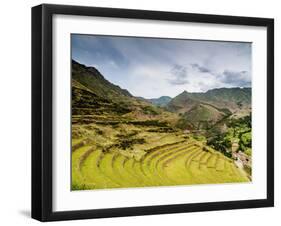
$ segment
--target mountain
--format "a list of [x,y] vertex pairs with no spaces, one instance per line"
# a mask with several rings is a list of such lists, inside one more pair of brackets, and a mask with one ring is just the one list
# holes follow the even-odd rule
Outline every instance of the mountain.
[[183,114],[182,118],[186,121],[193,126],[193,129],[199,129],[197,130],[204,129],[208,129],[210,128],[220,121],[230,115],[227,114],[227,113],[219,109],[218,109],[211,105],[201,103],[196,105],[187,112]]
[[172,99],[167,105],[167,109],[173,112],[182,113],[184,113],[188,111],[195,106],[200,103],[200,102],[192,98],[188,95],[187,91],[185,91],[180,94]]
[[200,130],[209,129],[219,123],[223,124],[223,120],[230,117],[237,118],[248,115],[251,111],[251,88],[223,88],[210,90],[204,93],[190,93],[185,91],[173,98],[167,96],[151,99],[145,99],[141,97],[134,97],[129,91],[109,82],[95,67],[88,67],[73,60],[72,63],[72,108],[73,122],[81,120],[85,123],[89,123],[92,121],[105,121],[102,123],[115,123],[116,121],[129,122],[133,120],[136,121],[154,120],[160,125],[165,125],[161,122],[166,122],[171,125],[177,125],[178,128]]
[[[131,95],[130,92],[110,82],[94,67],[88,67],[72,60],[71,99],[71,128],[72,180],[71,189],[76,190],[112,188],[128,187],[163,186],[182,184],[190,184],[240,182],[249,181],[245,175],[251,175],[251,159],[247,157],[252,154],[251,145],[251,116],[244,118],[231,118],[235,115],[230,110],[234,109],[244,110],[251,102],[246,90],[236,89],[222,89],[212,90],[205,93],[189,93],[185,91],[173,99],[166,96],[155,99],[149,100]],[[242,167],[238,169],[234,162],[240,152],[244,156],[248,174],[242,172]],[[167,177],[170,184],[163,182],[163,175]],[[191,172],[185,177],[182,170]],[[196,164],[187,164],[188,161]],[[234,144],[236,149],[232,152]],[[231,159],[233,153],[235,159]],[[185,178],[189,180],[181,180]]]
[[181,117],[178,122],[178,127],[185,129],[194,129],[198,130],[211,128],[219,123],[223,124],[229,117],[239,118],[250,114],[251,110],[251,88],[222,88],[218,89],[214,89],[203,93],[190,93],[185,91],[175,97],[167,104],[166,109],[174,113],[178,113]]
[[186,91],[183,92],[174,98],[168,103],[167,107],[170,111],[175,112],[183,113],[188,111],[196,105],[202,103],[209,104],[223,110],[223,109],[227,109],[233,113],[246,112],[244,111],[251,112],[251,88],[218,88],[220,89],[215,89],[200,93],[190,93]]
[[169,103],[172,98],[168,96],[162,96],[158,98],[146,99],[146,100],[153,104],[157,106],[164,107]]
[[117,102],[124,101],[128,100],[128,99],[133,96],[125,89],[123,89],[118,86],[111,83],[103,77],[103,76],[96,68],[92,67],[88,67],[73,60],[72,61],[72,80],[74,80],[78,82],[82,85],[87,87],[87,89],[94,93],[98,96],[104,98],[113,100]]
[[[95,118],[99,120],[124,120],[122,121],[138,120],[142,121],[147,120],[169,121],[175,123],[178,117],[174,114],[164,109],[154,105],[146,99],[138,97],[135,97],[126,90],[106,80],[102,74],[94,67],[88,67],[73,60],[72,63],[72,115],[76,115],[74,121],[78,119],[83,121],[88,120],[88,123]],[[86,116],[92,120],[86,119]]]

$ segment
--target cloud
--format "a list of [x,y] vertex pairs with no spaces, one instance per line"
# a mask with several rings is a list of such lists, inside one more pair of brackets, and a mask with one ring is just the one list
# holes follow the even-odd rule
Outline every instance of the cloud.
[[[249,72],[245,70],[239,71],[234,70],[224,69],[222,73],[219,73],[212,70],[208,68],[197,63],[192,63],[194,64],[191,64],[192,69],[200,73],[203,73],[200,75],[207,74],[209,80],[213,77],[218,81],[216,82],[221,84],[221,86],[230,87],[247,87],[251,86],[251,77]],[[211,84],[205,81],[204,82],[200,82],[199,85],[202,86],[202,89],[206,89],[207,86],[209,90],[211,88],[213,88]]]
[[171,70],[171,74],[173,77],[172,79],[168,79],[168,82],[173,85],[182,85],[187,84],[190,82],[187,80],[188,76],[188,72],[186,67],[176,64],[175,64]]
[[242,71],[238,71],[224,70],[224,72],[223,73],[218,75],[217,78],[220,81],[226,84],[229,84],[233,86],[243,87],[247,87],[251,86],[251,78],[249,72],[244,70]]
[[71,39],[72,47],[72,58],[81,63],[90,66],[95,66],[104,76],[107,80],[128,90],[134,95],[152,98],[167,95],[174,96],[180,93],[184,90],[191,92],[199,92],[222,87],[251,86],[251,43],[228,42],[193,40],[163,39],[154,38],[106,36],[98,35],[83,35],[73,34]]
[[198,65],[200,64],[194,63],[190,65],[192,66],[191,67],[196,70],[197,70],[202,73],[211,73],[211,70],[205,67]]

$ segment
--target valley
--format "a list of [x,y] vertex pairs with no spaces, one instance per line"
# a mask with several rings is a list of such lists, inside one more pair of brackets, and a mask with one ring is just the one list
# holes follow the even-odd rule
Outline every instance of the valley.
[[96,68],[83,65],[72,60],[72,190],[79,190],[136,187],[206,184],[249,182],[251,178],[251,88],[226,88],[210,90],[205,93],[190,93],[185,91],[173,98],[167,96],[151,99],[133,96],[130,92],[106,80]]

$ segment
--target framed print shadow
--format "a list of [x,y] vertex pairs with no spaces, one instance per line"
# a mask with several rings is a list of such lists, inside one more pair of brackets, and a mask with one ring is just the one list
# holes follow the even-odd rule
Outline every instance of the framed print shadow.
[[43,4],[32,8],[32,218],[42,221],[48,221],[174,213],[266,207],[274,206],[274,19],[169,12]]

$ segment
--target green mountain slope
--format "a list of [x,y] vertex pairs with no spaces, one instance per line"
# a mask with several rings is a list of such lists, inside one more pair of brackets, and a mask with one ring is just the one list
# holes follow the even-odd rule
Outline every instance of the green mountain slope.
[[[93,67],[88,67],[72,60],[72,181],[72,190],[115,188],[180,185],[195,184],[205,184],[243,182],[249,181],[244,171],[235,165],[235,159],[231,159],[231,153],[226,152],[224,141],[227,133],[228,141],[232,142],[233,137],[237,143],[240,138],[239,145],[247,152],[251,152],[251,135],[248,124],[251,120],[232,119],[233,115],[228,108],[220,103],[242,101],[235,105],[234,109],[243,109],[247,102],[247,95],[233,98],[228,91],[211,91],[200,95],[184,92],[171,100],[166,96],[150,101],[140,97],[134,97],[127,91],[105,79],[101,73]],[[220,124],[224,131],[218,134],[215,130]]]
[[168,96],[162,96],[158,98],[147,99],[147,101],[148,101],[153,104],[157,106],[165,107],[171,100],[172,98]]
[[208,129],[219,121],[226,117],[227,115],[226,113],[210,105],[206,104],[198,104],[191,109],[183,115],[183,118],[194,126],[195,129]]
[[[91,115],[91,119],[99,117],[105,120],[113,119],[118,120],[142,120],[140,121],[149,120],[168,121],[175,123],[178,116],[164,109],[154,105],[145,99],[132,96],[127,90],[123,89],[118,86],[113,84],[104,78],[102,74],[94,67],[88,67],[73,60],[72,63],[72,115]],[[84,116],[78,120],[86,120]]]
[[229,109],[233,113],[245,112],[245,111],[249,113],[251,110],[251,88],[222,88],[210,90],[204,93],[190,93],[185,91],[174,98],[168,103],[167,108],[172,111],[177,112],[185,112],[189,110],[197,104],[200,103],[207,103],[221,109]]
[[184,91],[184,92],[173,98],[167,105],[167,109],[173,112],[182,113],[184,113],[188,111],[192,108],[200,103],[200,102],[194,99],[189,96],[187,91]]
[[88,88],[77,81],[73,79],[72,80],[72,115],[92,115],[111,114],[115,114],[120,115],[125,114],[131,111],[131,109],[125,105],[121,105],[112,101],[111,100],[97,95],[92,91]]
[[102,76],[101,74],[96,68],[92,67],[88,67],[77,62],[73,60],[72,63],[72,79],[75,80],[84,86],[85,86],[94,93],[100,97],[111,99],[118,102],[123,101],[125,101],[129,99],[128,97],[132,97],[132,96],[127,90],[123,89],[118,86],[111,83]]

